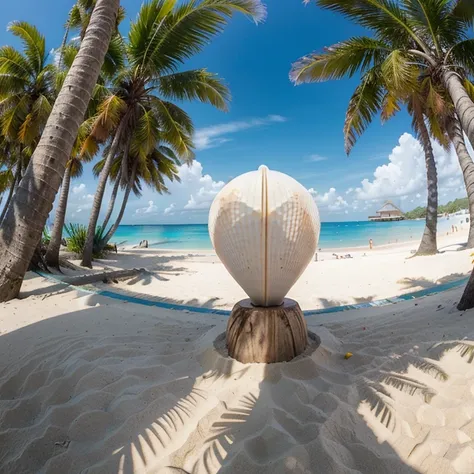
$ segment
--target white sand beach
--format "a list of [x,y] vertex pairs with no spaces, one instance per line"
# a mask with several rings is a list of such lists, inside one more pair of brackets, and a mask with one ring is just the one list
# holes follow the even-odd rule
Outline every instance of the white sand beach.
[[[221,344],[227,318],[214,315],[174,311],[132,304],[84,293],[30,274],[22,292],[23,299],[0,305],[0,460],[1,472],[194,473],[285,473],[471,473],[474,462],[474,367],[460,351],[459,340],[474,340],[473,311],[461,313],[455,309],[461,289],[452,290],[437,295],[383,307],[307,317],[308,328],[320,338],[301,357],[289,363],[244,365],[227,358]],[[349,360],[343,359],[348,350],[354,354]]]
[[[7,473],[33,472],[56,473],[222,473],[472,473],[474,464],[474,365],[469,363],[474,339],[473,312],[456,311],[462,288],[392,305],[307,317],[308,329],[316,335],[306,353],[288,364],[242,364],[226,357],[223,338],[227,317],[143,306],[83,292],[29,273],[19,299],[0,305],[0,471]],[[445,237],[440,255],[406,260],[411,247],[385,248],[362,258],[363,251],[354,252],[353,259],[337,260],[327,255],[310,267],[290,294],[307,308],[372,297],[393,296],[401,291],[399,278],[413,279],[410,290],[465,274],[471,267],[468,250],[456,250],[460,235]],[[108,289],[147,292],[181,302],[229,307],[243,295],[211,254],[180,258],[173,253],[137,249],[111,258],[107,267],[146,266],[153,272],[118,284],[107,285]],[[354,355],[347,360],[343,357],[348,351]]]
[[[372,250],[357,248],[336,251],[338,255],[352,255],[347,259],[336,259],[333,251],[318,253],[318,262],[312,261],[287,296],[297,300],[303,310],[323,308],[371,301],[417,291],[468,276],[472,268],[470,251],[461,249],[467,238],[467,230],[439,237],[439,255],[417,258],[409,258],[417,248],[417,242],[387,245]],[[181,251],[125,248],[116,255],[112,253],[107,260],[100,261],[95,267],[95,271],[104,269],[145,268],[151,273],[122,282],[106,284],[98,283],[95,287],[134,295],[144,295],[172,303],[221,309],[231,309],[236,302],[247,296],[227,271],[213,251]],[[67,271],[69,276],[78,272]]]

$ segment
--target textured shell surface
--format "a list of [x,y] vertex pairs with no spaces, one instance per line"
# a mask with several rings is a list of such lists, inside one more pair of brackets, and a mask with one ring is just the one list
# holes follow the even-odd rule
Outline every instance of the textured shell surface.
[[288,175],[261,166],[258,170],[241,175],[229,182],[217,195],[211,207],[209,217],[209,232],[215,251],[229,272],[257,306],[279,306],[288,292],[296,282],[312,259],[317,249],[320,230],[320,221],[317,207],[310,193],[299,183]]

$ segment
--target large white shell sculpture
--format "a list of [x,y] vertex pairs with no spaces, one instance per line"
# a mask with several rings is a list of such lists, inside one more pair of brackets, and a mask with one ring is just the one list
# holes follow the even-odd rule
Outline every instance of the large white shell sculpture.
[[299,183],[288,175],[260,166],[258,170],[241,175],[228,183],[217,195],[211,207],[209,217],[209,232],[215,251],[229,272],[244,290],[255,306],[275,306],[280,305],[288,292],[302,274],[316,252],[320,230],[320,221],[317,207],[310,193]]

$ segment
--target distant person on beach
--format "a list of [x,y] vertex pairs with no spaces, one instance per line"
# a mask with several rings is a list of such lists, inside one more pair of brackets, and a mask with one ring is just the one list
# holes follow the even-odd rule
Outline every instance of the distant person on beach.
[[373,248],[373,240],[371,239],[369,239],[369,247],[371,251]]

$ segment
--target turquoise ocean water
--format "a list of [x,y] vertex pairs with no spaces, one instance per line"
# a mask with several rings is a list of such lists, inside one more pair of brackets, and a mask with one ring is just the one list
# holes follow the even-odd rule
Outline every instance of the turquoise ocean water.
[[[369,239],[373,239],[375,245],[381,245],[400,241],[420,240],[424,227],[424,219],[415,221],[383,222],[370,222],[366,221],[354,222],[332,222],[322,223],[319,245],[322,250],[367,246]],[[133,245],[137,244],[142,240],[148,240],[150,246],[157,248],[182,249],[212,249],[207,224],[194,225],[124,225],[119,227],[113,239],[116,244]],[[442,218],[439,223],[438,230],[443,231],[447,230],[452,221]]]

